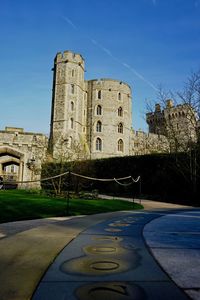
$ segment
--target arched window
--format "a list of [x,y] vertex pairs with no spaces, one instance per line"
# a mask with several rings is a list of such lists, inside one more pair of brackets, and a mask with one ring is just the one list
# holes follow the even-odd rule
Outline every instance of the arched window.
[[123,111],[122,107],[119,107],[118,110],[118,116],[122,117],[123,115]]
[[118,125],[118,133],[123,133],[123,125],[124,124],[120,123]]
[[72,69],[71,74],[71,75],[73,78],[75,73],[74,69]]
[[70,120],[70,128],[73,129],[74,127],[74,119],[72,117]]
[[75,102],[71,101],[71,111],[74,111],[74,103]]
[[97,94],[97,98],[100,99],[101,99],[101,90],[99,90]]
[[74,84],[71,84],[71,93],[74,94],[75,88]]
[[102,115],[102,109],[101,105],[98,105],[96,111],[97,116],[98,115]]
[[121,93],[118,93],[118,99],[120,102],[121,98]]
[[101,132],[102,130],[102,125],[101,121],[98,121],[96,125],[96,130],[97,132]]
[[99,138],[97,138],[96,141],[96,150],[98,151],[102,151],[102,140]]
[[118,142],[118,150],[119,152],[123,152],[124,150],[124,144],[122,139],[119,139]]

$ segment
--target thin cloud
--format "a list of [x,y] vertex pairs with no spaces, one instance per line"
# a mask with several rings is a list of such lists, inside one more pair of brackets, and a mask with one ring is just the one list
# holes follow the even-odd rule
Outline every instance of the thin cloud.
[[[86,36],[94,45],[100,49],[114,60],[121,64],[123,67],[127,68],[127,69],[141,80],[143,81],[153,89],[153,90],[158,91],[158,89],[148,80],[141,74],[137,71],[131,66],[126,63],[125,63],[113,55],[110,50],[105,47],[97,41],[95,39],[91,38],[88,36]],[[78,30],[78,28],[67,16],[61,18],[66,21],[73,29]],[[154,4],[155,3],[156,5],[156,0],[152,0]]]
[[77,30],[78,28],[76,26],[68,17],[64,16],[65,17],[60,17],[67,22],[70,26]]

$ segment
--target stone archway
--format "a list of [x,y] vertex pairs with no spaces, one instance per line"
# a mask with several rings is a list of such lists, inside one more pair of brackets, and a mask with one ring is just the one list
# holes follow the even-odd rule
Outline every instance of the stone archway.
[[14,186],[15,182],[19,182],[17,181],[23,181],[24,165],[24,154],[19,151],[18,150],[11,147],[3,146],[1,147],[0,148],[0,176],[3,177],[4,181],[10,181]]

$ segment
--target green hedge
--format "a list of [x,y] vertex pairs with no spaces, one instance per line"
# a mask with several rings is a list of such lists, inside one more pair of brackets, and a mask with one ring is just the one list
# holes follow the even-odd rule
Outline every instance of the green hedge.
[[[130,175],[134,178],[141,176],[141,195],[139,183],[135,183],[132,185],[127,187],[123,187],[114,182],[111,183],[85,180],[71,176],[70,182],[70,189],[81,190],[89,190],[98,189],[100,193],[105,193],[119,196],[140,197],[162,201],[166,201],[187,204],[198,204],[197,200],[199,197],[200,192],[199,187],[199,166],[200,158],[199,154],[189,154],[182,153],[178,154],[157,154],[138,156],[115,157],[113,158],[78,162],[77,164],[66,163],[65,165],[52,164],[54,163],[43,165],[42,174],[43,177],[59,174],[61,170],[70,170],[74,172],[92,177],[103,178],[115,178],[124,177]],[[67,175],[63,181],[62,189],[67,190],[69,187],[67,184],[69,179]],[[49,182],[48,188],[52,190],[52,182]],[[46,184],[44,186],[46,189]]]

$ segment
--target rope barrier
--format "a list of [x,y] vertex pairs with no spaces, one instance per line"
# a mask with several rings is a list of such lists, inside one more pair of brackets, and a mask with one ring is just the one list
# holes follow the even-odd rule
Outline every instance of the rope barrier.
[[129,183],[126,184],[125,182],[124,184],[119,182],[118,180],[114,178],[115,182],[120,185],[123,186],[129,186],[133,184],[133,182]]
[[132,176],[132,180],[135,184],[136,183],[142,178],[139,176],[138,175],[137,179],[134,179]]
[[[91,180],[98,181],[108,182],[115,181],[115,178],[110,179],[96,178],[91,177],[75,173],[71,172],[72,175],[83,178]],[[116,179],[118,180],[123,180],[131,178],[131,176],[126,176],[128,177],[118,178]]]
[[[124,186],[128,186],[134,183],[136,183],[140,180],[140,176],[139,176],[135,179],[131,176],[124,177],[118,178],[111,178],[107,179],[101,178],[96,178],[83,175],[72,172],[71,171],[70,174],[71,174],[77,177],[83,178],[86,179],[95,181],[110,182],[114,181],[120,185]],[[42,182],[47,181],[49,180],[58,178],[66,175],[69,174],[69,172],[69,171],[62,173],[54,176],[41,179],[26,181],[4,181],[3,184],[20,184],[27,183]],[[121,183],[118,181],[123,180],[127,180],[125,179],[130,179],[133,181],[130,183]]]
[[61,177],[68,174],[70,172],[68,171],[66,172],[65,172],[61,174],[50,177],[49,177],[42,179],[33,180],[27,181],[3,181],[4,184],[15,184],[22,183],[20,184],[27,183],[40,182],[49,180]]

